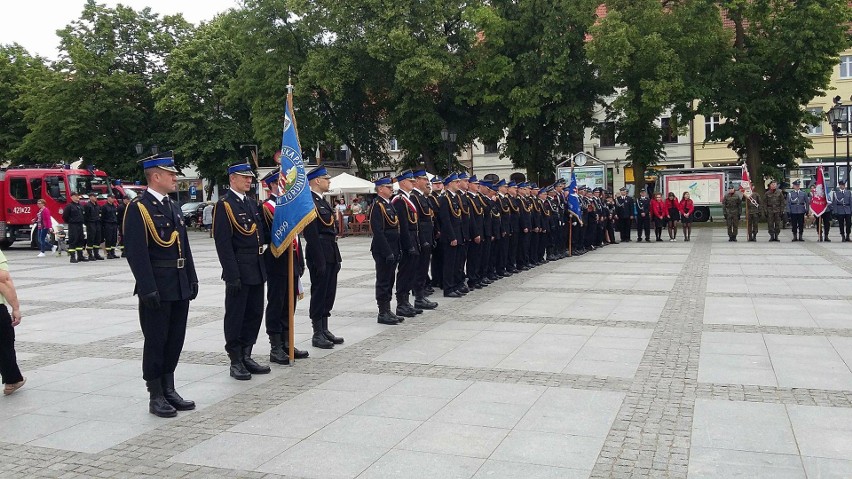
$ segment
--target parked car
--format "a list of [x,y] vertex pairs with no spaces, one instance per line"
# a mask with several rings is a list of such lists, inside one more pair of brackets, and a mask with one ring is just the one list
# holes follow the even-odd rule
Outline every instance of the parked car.
[[185,224],[189,227],[196,227],[201,225],[202,212],[207,203],[201,202],[189,202],[182,205],[181,209]]

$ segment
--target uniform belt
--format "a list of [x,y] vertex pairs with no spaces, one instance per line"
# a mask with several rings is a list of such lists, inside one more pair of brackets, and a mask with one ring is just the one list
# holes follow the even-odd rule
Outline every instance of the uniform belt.
[[259,255],[263,253],[263,247],[262,245],[255,248],[237,248],[234,253],[241,254],[250,254],[255,255],[253,254]]
[[185,258],[180,258],[175,260],[152,260],[151,263],[152,267],[163,268],[172,268],[183,269],[185,266]]

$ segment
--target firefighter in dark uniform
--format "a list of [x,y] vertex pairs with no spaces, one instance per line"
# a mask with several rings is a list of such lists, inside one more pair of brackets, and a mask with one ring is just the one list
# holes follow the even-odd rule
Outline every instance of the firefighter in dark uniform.
[[498,256],[497,272],[498,276],[502,277],[511,276],[514,272],[514,266],[511,262],[511,255],[510,251],[513,243],[513,233],[514,231],[512,201],[508,194],[508,185],[504,178],[497,182],[498,192],[497,202],[500,209],[501,217],[501,237]]
[[[265,324],[270,343],[270,362],[289,365],[289,330],[290,302],[286,299],[291,280],[293,284],[293,295],[291,299],[294,311],[299,295],[298,281],[305,269],[300,241],[298,235],[288,247],[293,248],[293,256],[292,278],[288,279],[290,268],[290,253],[286,251],[276,258],[272,252],[271,237],[275,211],[276,199],[279,194],[279,170],[275,169],[262,179],[270,191],[269,198],[261,206],[265,236],[264,240],[268,245],[263,255],[267,277],[267,303],[265,313]],[[306,359],[310,353],[294,348],[294,359]]]
[[417,209],[410,197],[414,186],[414,178],[411,170],[406,170],[396,177],[399,188],[398,194],[394,196],[392,202],[399,220],[400,231],[399,229],[401,255],[399,262],[396,283],[396,295],[397,303],[395,315],[402,317],[413,317],[418,314],[424,310],[413,307],[410,302],[410,294],[415,282],[420,251],[420,240],[418,230],[419,219]]
[[491,284],[494,280],[493,275],[494,266],[493,257],[495,238],[494,228],[496,217],[496,223],[499,224],[499,216],[495,216],[495,206],[491,197],[493,193],[491,181],[480,180],[479,187],[479,191],[475,199],[483,212],[483,222],[482,255],[480,261],[478,274],[481,282],[485,285]]
[[520,212],[521,206],[520,201],[517,196],[517,182],[511,181],[506,184],[510,209],[510,214],[511,234],[509,244],[507,267],[508,271],[513,274],[520,272],[520,259],[518,256],[518,246],[521,234],[520,227]]
[[100,255],[100,245],[102,241],[101,218],[101,214],[100,207],[97,202],[97,193],[93,191],[89,193],[88,200],[83,207],[83,214],[85,219],[87,236],[86,239],[86,248],[89,261],[106,259]]
[[249,163],[240,163],[228,167],[230,191],[221,198],[214,207],[213,218],[213,235],[219,260],[223,269],[222,278],[226,283],[224,320],[225,348],[230,360],[230,376],[241,381],[251,379],[251,374],[266,374],[270,372],[269,366],[261,365],[251,358],[251,351],[257,339],[264,312],[264,283],[267,279],[263,256],[265,235],[262,220],[255,200],[245,194],[251,190],[254,174]]
[[370,223],[372,234],[371,253],[375,263],[376,273],[375,295],[379,311],[376,321],[381,324],[392,325],[398,324],[405,319],[396,315],[391,312],[390,303],[393,293],[396,269],[401,254],[400,243],[400,220],[396,210],[390,201],[393,191],[393,180],[388,176],[374,182],[376,190],[377,197],[370,211]]
[[80,196],[76,191],[70,194],[72,202],[65,207],[62,214],[63,220],[67,225],[68,229],[68,250],[71,264],[80,261],[89,261],[83,254],[85,243],[84,233],[83,230],[84,220],[83,207],[79,204]]
[[116,254],[118,234],[118,203],[115,196],[110,194],[105,205],[101,209],[101,213],[102,229],[104,237],[105,247],[107,254],[106,259],[112,259],[119,258]]
[[418,235],[420,246],[420,254],[418,258],[413,287],[413,293],[415,297],[414,308],[426,310],[436,308],[439,304],[429,300],[427,286],[433,246],[435,241],[434,224],[437,219],[428,197],[430,184],[426,171],[422,169],[414,172],[414,187],[411,192],[410,198],[416,209],[418,220]]
[[459,181],[456,174],[451,174],[444,179],[444,193],[441,197],[439,207],[439,218],[441,225],[441,239],[443,252],[442,275],[442,281],[444,296],[456,298],[463,296],[459,289],[460,285],[455,283],[455,272],[457,268],[459,246],[463,243],[464,239],[462,235],[462,214],[459,196]]
[[306,241],[305,257],[311,280],[311,293],[309,313],[313,329],[312,346],[323,349],[331,349],[336,344],[343,344],[344,338],[333,335],[328,328],[328,320],[335,301],[338,275],[342,261],[337,242],[337,233],[334,210],[322,195],[329,190],[330,176],[324,166],[318,166],[309,171],[307,175],[317,215],[305,228],[303,233]]
[[172,158],[155,158],[141,161],[149,187],[127,207],[123,228],[126,233],[126,257],[136,283],[134,290],[139,299],[139,317],[144,339],[142,363],[143,376],[149,393],[149,412],[161,417],[174,417],[178,410],[193,410],[196,403],[182,398],[175,390],[174,375],[184,343],[189,303],[198,295],[198,281],[186,230],[180,209],[169,200],[168,194],[177,190],[177,172]]
[[456,266],[454,273],[454,282],[457,286],[458,291],[463,294],[469,293],[471,289],[467,287],[465,280],[465,268],[467,264],[470,245],[473,239],[472,232],[472,212],[469,199],[467,192],[469,185],[467,172],[459,172],[457,175],[459,188],[458,195],[458,200],[460,204],[462,236],[463,240],[458,246]]
[[466,268],[467,284],[469,290],[477,289],[481,289],[484,285],[481,279],[479,270],[482,260],[483,253],[484,229],[484,211],[481,203],[477,198],[479,187],[479,179],[473,174],[467,181],[467,190],[463,195],[467,199],[470,218],[470,243],[468,247]]
[[434,292],[434,288],[442,289],[443,247],[440,240],[441,234],[438,212],[440,208],[439,200],[443,192],[443,178],[436,175],[430,181],[432,190],[428,197],[429,204],[434,214],[433,231],[433,242],[434,246],[431,257],[431,265],[430,269],[431,275],[431,282],[427,286],[427,290]]
[[651,200],[648,196],[646,191],[644,188],[640,191],[640,195],[636,202],[636,213],[637,235],[637,241],[642,241],[643,232],[645,233],[645,242],[650,242],[650,208]]

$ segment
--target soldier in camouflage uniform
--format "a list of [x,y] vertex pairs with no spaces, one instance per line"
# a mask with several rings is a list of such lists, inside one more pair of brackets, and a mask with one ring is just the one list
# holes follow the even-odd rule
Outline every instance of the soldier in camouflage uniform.
[[738,231],[738,226],[741,214],[741,207],[742,201],[740,197],[736,194],[734,186],[730,186],[727,193],[724,198],[723,203],[723,212],[726,220],[728,233],[729,237],[729,241],[735,242]]
[[764,204],[764,209],[767,219],[767,227],[770,237],[770,242],[779,242],[778,236],[781,228],[782,215],[785,205],[785,199],[781,190],[777,188],[777,181],[772,180],[769,186],[769,190],[765,193]]
[[758,226],[763,209],[760,197],[756,192],[753,192],[750,198],[746,199],[746,205],[748,217],[748,242],[755,242],[758,231]]

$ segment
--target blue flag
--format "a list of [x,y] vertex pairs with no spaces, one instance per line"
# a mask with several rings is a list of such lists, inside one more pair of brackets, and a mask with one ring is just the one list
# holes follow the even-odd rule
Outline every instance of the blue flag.
[[576,176],[572,168],[571,175],[571,180],[568,189],[569,193],[568,198],[568,203],[569,211],[578,217],[578,218],[582,218],[582,214],[579,197],[577,191],[577,181]]
[[274,256],[278,257],[286,251],[296,236],[316,215],[315,205],[309,188],[297,132],[297,128],[292,106],[292,95],[288,94],[286,105],[280,157],[280,168],[278,182],[280,194],[276,199],[271,236],[271,246]]

